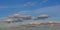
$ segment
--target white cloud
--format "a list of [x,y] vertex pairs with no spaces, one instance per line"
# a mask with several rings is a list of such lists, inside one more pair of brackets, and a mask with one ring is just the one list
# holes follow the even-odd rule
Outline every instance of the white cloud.
[[47,14],[43,14],[38,17],[48,17],[48,15]]
[[35,4],[31,2],[26,2],[28,3],[25,4],[23,5],[28,7],[29,6],[34,6]]
[[25,15],[31,15],[32,14],[31,11],[21,11],[19,12],[18,13],[18,14]]

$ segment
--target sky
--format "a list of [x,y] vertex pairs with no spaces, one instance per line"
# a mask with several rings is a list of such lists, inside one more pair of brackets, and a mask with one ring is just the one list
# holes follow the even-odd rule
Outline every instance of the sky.
[[51,20],[56,21],[60,21],[60,0],[0,0],[0,20],[4,20],[5,19],[9,16],[13,16],[11,15],[16,14],[25,15],[23,16],[31,15],[35,17],[37,17],[41,15],[42,14],[46,14],[50,16],[50,18],[49,18],[45,21]]

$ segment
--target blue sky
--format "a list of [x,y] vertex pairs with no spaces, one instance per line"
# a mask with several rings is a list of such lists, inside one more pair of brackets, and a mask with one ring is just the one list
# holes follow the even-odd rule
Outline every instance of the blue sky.
[[6,19],[7,17],[12,15],[16,13],[23,15],[31,15],[37,17],[41,15],[42,14],[46,14],[50,16],[51,16],[50,19],[56,21],[60,21],[60,0],[0,0],[0,20]]

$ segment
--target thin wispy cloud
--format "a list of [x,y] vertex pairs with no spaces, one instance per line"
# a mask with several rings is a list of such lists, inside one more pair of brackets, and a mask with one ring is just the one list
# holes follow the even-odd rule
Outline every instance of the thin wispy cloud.
[[23,7],[23,4],[16,4],[18,5],[13,5],[7,6],[10,8],[19,8]]
[[[28,10],[18,12],[19,14],[26,15],[31,15],[36,14],[34,15],[40,14],[41,15],[42,14],[54,15],[56,12],[57,14],[55,15],[59,14],[60,8],[59,9],[60,5],[55,5],[57,6],[46,7],[37,9],[32,11]],[[54,13],[54,14],[53,14],[53,13]]]
[[0,10],[2,8],[8,8],[8,6],[0,6]]
[[34,9],[34,13],[39,14],[48,14],[52,16],[57,16],[58,15],[59,17],[60,13],[59,15],[60,7],[60,5],[55,5],[57,6],[46,7],[35,10]]
[[19,14],[27,16],[25,15],[31,15],[32,14],[31,11],[27,11],[29,10],[25,11],[21,11],[17,13]]
[[44,3],[48,2],[48,0],[42,0],[42,3]]
[[24,4],[24,6],[29,7],[30,6],[34,6],[35,4],[31,2],[26,2],[28,3]]
[[0,10],[9,10],[16,9],[14,10],[19,9],[23,8],[23,3],[22,5],[18,4],[20,5],[12,5],[4,6],[0,6]]

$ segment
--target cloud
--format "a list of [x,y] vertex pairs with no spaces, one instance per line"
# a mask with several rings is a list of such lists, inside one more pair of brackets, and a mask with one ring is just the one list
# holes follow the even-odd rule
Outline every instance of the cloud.
[[7,6],[10,8],[19,8],[23,7],[23,4],[19,4],[17,5],[13,5]]
[[24,10],[17,12],[17,14],[21,14],[23,17],[23,15],[26,16],[30,15],[35,16],[35,15],[38,16],[44,14],[46,14],[53,17],[57,16],[60,17],[60,5],[56,5],[54,6],[46,7],[37,9],[32,11],[33,10]]
[[38,17],[50,17],[46,14],[43,14]]
[[42,3],[44,3],[48,2],[48,0],[42,0]]
[[60,16],[59,12],[60,14],[59,10],[60,12],[60,5],[56,5],[54,6],[46,7],[34,10],[34,13],[39,14],[47,14],[53,16]]
[[19,10],[23,8],[24,8],[22,4],[20,5],[21,4],[17,5],[12,5],[4,6],[0,6],[0,10],[13,10],[14,8],[14,10],[18,9]]
[[25,10],[18,12],[18,14],[27,15],[31,15],[35,16],[36,15],[37,16],[38,14],[38,16],[42,14],[46,14],[50,16],[60,16],[59,12],[60,10],[60,5],[55,5],[57,6],[53,6],[41,8],[31,11],[29,10]]
[[44,19],[50,17],[46,14],[43,14],[39,16],[38,19]]
[[28,3],[25,4],[23,5],[28,7],[29,6],[34,6],[35,4],[31,2],[26,2]]
[[0,10],[2,8],[8,8],[8,6],[0,6]]
[[38,14],[39,13],[43,13],[44,11],[40,9],[36,9],[38,10],[34,10],[34,13]]
[[18,13],[18,14],[25,15],[31,15],[32,14],[31,11],[21,11],[19,12]]

